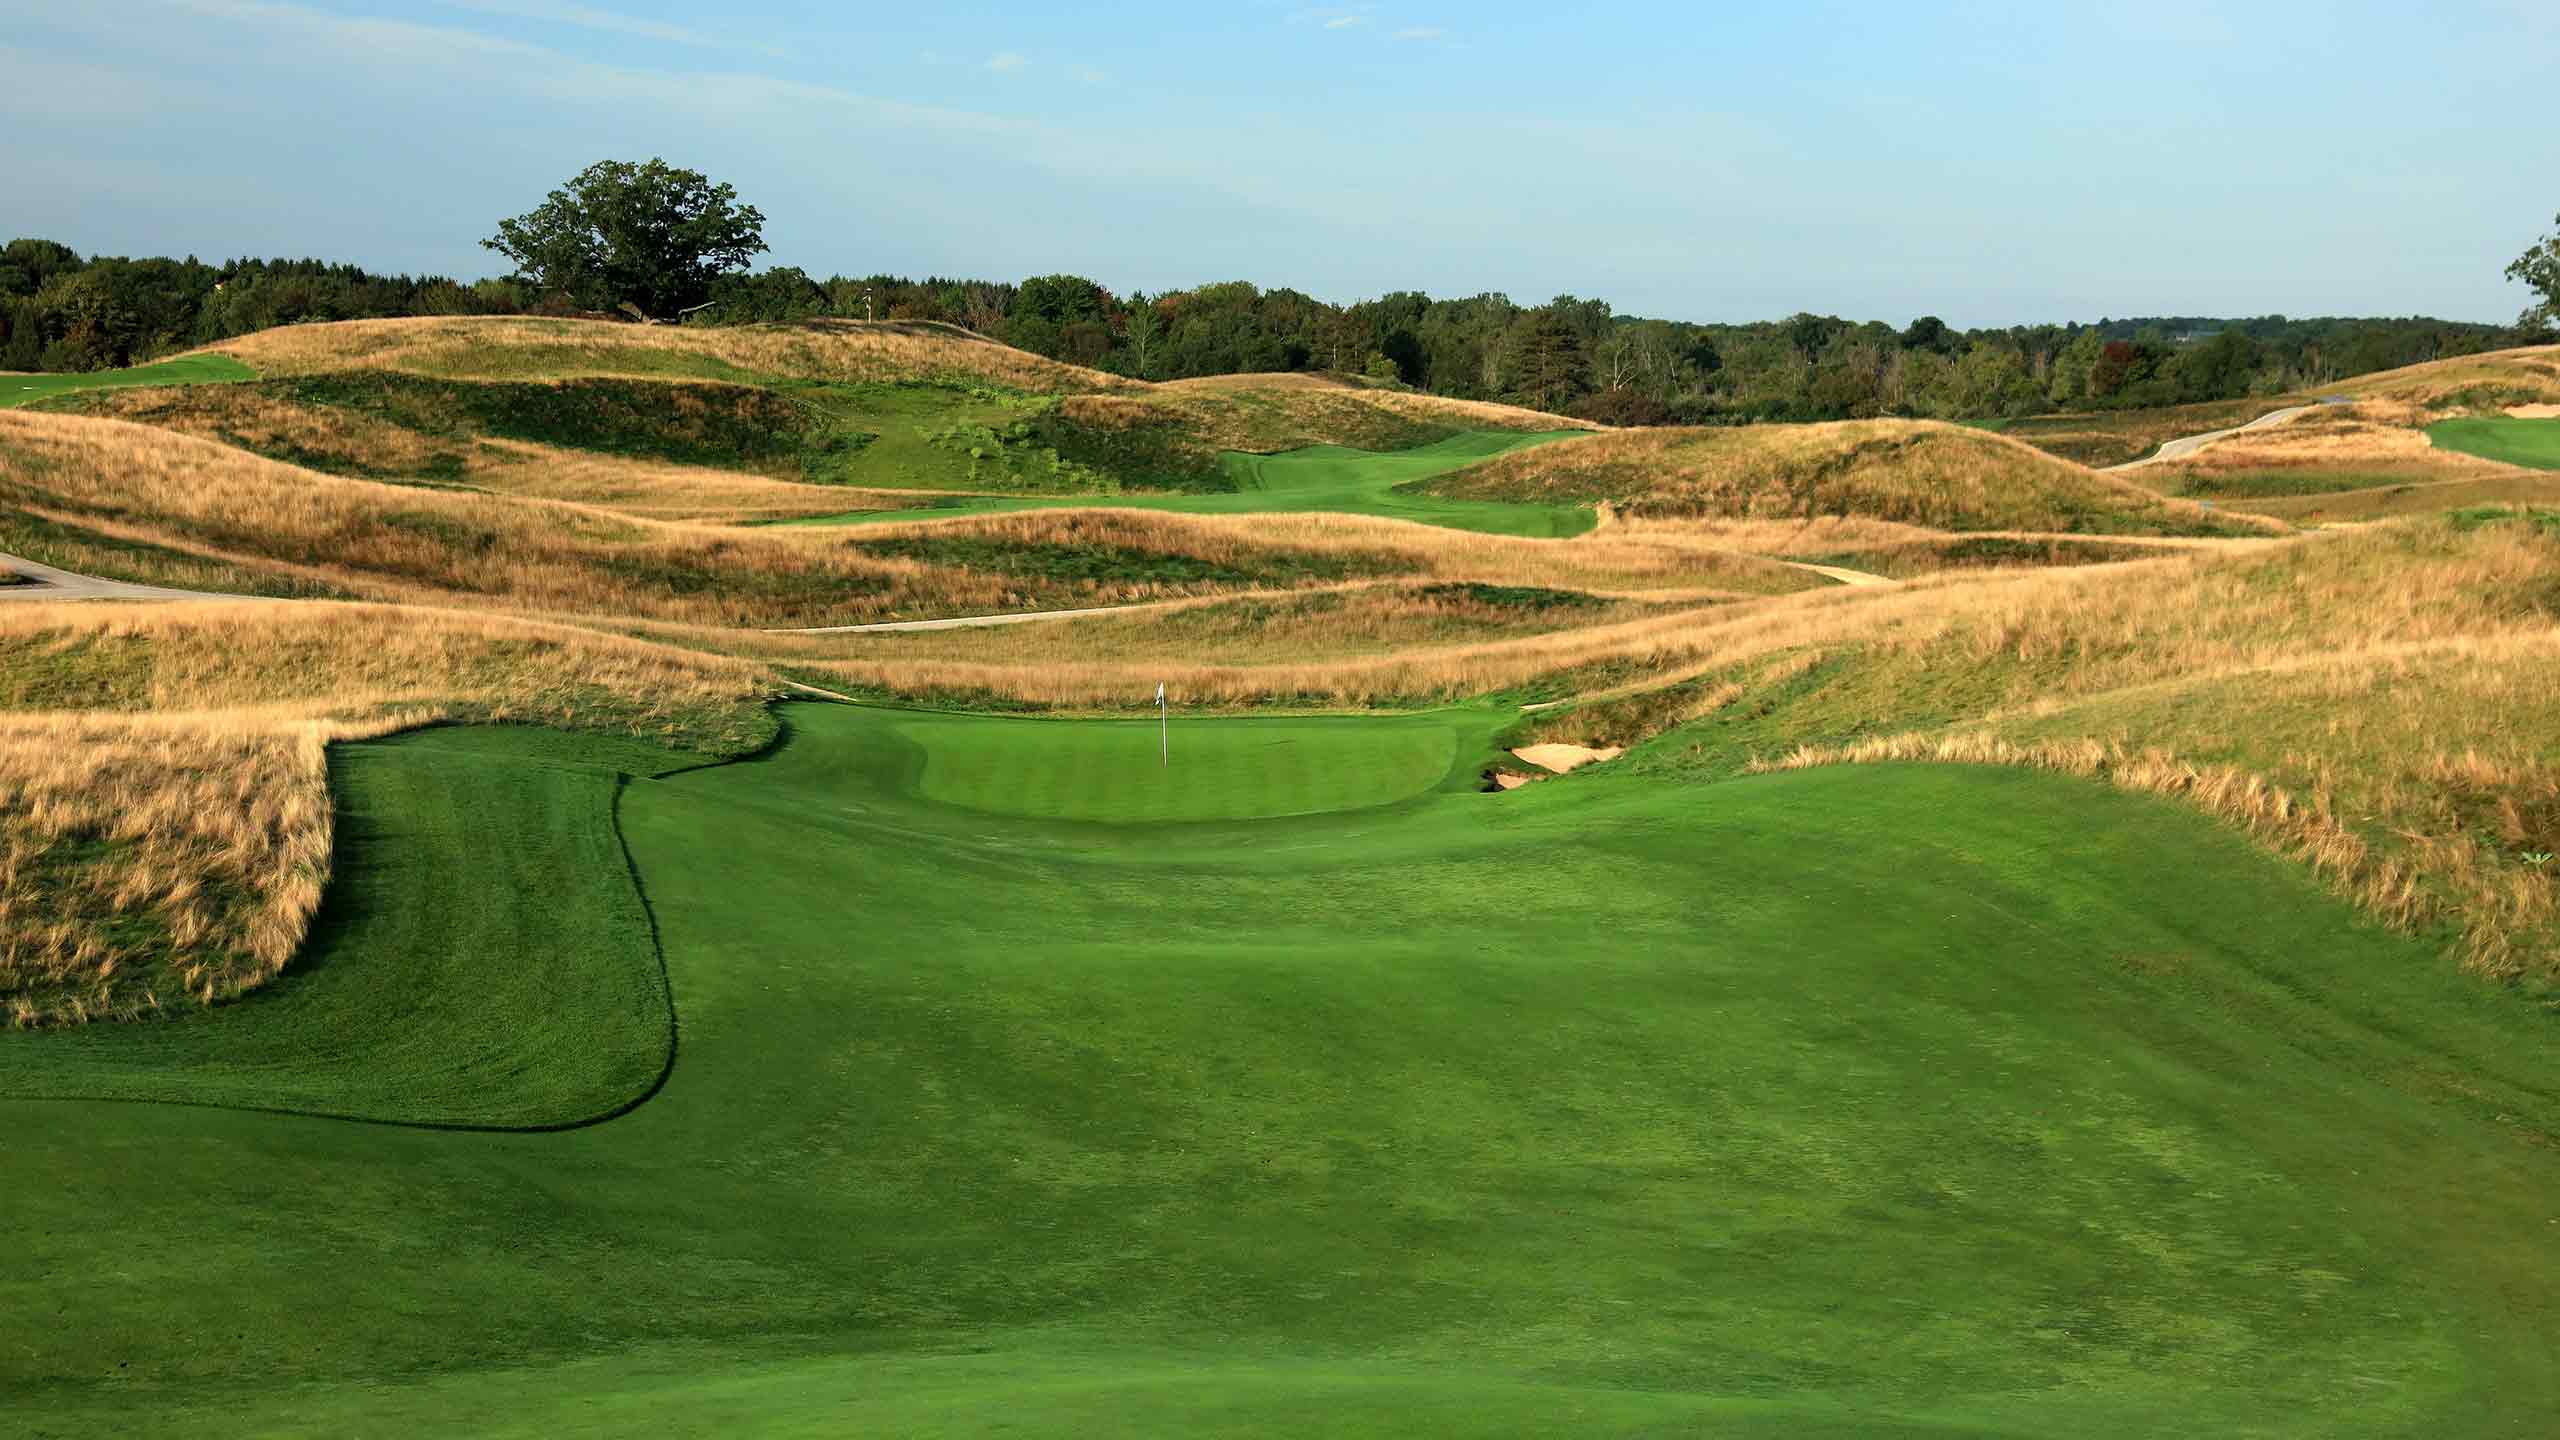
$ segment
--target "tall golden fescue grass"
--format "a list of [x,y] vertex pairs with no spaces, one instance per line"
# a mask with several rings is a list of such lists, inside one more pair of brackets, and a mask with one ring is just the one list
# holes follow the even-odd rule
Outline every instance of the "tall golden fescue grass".
[[[2560,977],[2548,856],[2560,843],[2560,543],[2521,525],[2463,531],[2423,522],[2233,554],[1874,592],[1817,609],[1807,600],[1765,602],[1753,613],[1708,620],[1728,637],[1701,665],[1625,686],[1617,697],[1540,722],[1541,735],[1622,745],[1749,700],[1802,744],[1762,755],[1762,764],[1931,757],[2065,768],[2188,799],[2314,861],[2347,896],[2393,924],[2454,926],[2461,962],[2491,977]],[[1674,734],[1651,754],[1657,764],[1708,753],[1714,738]],[[1818,654],[1814,669],[1786,666]]]
[[261,984],[283,970],[304,934],[329,878],[331,831],[325,745],[407,722],[405,717],[366,727],[309,722],[289,727],[216,716],[0,716],[0,1002],[12,1027],[130,1018],[185,1001],[209,1005]]
[[278,723],[357,718],[423,707],[578,727],[597,725],[678,739],[693,735],[706,716],[734,716],[773,692],[767,670],[754,662],[566,624],[434,608],[311,601],[129,605],[16,603],[0,608],[0,695],[12,708],[102,712],[260,712]]
[[1527,432],[1599,429],[1589,423],[1516,407],[1353,388],[1299,387],[1184,389],[1157,387],[1146,392],[1072,395],[1059,402],[1058,416],[1090,431],[1154,431],[1160,445],[1205,467],[1222,452],[1276,453],[1324,443],[1378,451],[1402,450],[1468,431],[1503,430]]
[[933,520],[879,522],[861,529],[864,539],[965,540],[1019,546],[1102,547],[1186,556],[1224,565],[1246,566],[1273,554],[1319,556],[1437,580],[1619,592],[1674,590],[1777,593],[1817,587],[1821,582],[1763,558],[1746,555],[1676,528],[1603,530],[1564,541],[1495,535],[1378,517],[1338,514],[1196,515],[1165,511],[1077,507]]
[[583,504],[639,517],[728,523],[812,517],[863,509],[897,509],[931,497],[912,492],[811,484],[724,469],[646,460],[488,436],[435,436],[352,408],[304,403],[252,384],[105,389],[82,397],[87,414],[136,422],[266,455],[291,454],[302,466],[359,478],[454,474],[454,487]]
[[[2505,392],[2544,402],[2560,402],[2560,345],[2524,347],[2448,359],[2357,377],[2332,388],[2338,393],[2374,400],[2392,400],[2433,409],[2452,398],[2474,390]],[[2517,403],[2511,398],[2499,403]]]
[[2260,533],[2282,529],[2275,523],[2217,514],[2062,460],[2007,437],[1937,423],[1877,420],[1810,425],[1625,430],[1516,450],[1427,482],[1432,492],[1468,498],[1554,502],[1607,500],[1625,517],[1779,521],[1836,517],[1882,521],[1946,531],[2018,530],[2057,533]]
[[[727,528],[646,521],[574,505],[428,490],[327,476],[148,427],[83,417],[0,411],[0,501],[104,535],[230,561],[266,574],[305,580],[365,598],[536,613],[743,627],[788,627],[1104,604],[1255,588],[1227,577],[1182,578],[1176,569],[1091,579],[908,559],[871,548],[910,534],[960,535],[1021,545],[1114,545],[1263,571],[1287,569],[1285,552],[1308,550],[1353,560],[1365,552],[1432,574],[1500,580],[1537,570],[1537,542],[1507,542],[1401,522],[1195,517],[1147,512],[1060,510],[857,531]],[[1653,544],[1578,552],[1602,572],[1733,576],[1741,589],[1758,562]],[[1765,589],[1793,583],[1769,575]]]
[[296,325],[267,330],[205,348],[238,359],[267,377],[378,367],[447,378],[508,379],[580,376],[750,378],[761,376],[821,380],[975,379],[1042,393],[1067,394],[1140,389],[1141,383],[1030,354],[953,326],[925,323],[830,320],[738,327],[647,326],[572,319],[429,317]]
[[612,730],[721,754],[747,749],[766,733],[761,706],[779,687],[759,665],[569,627],[451,612],[315,602],[295,605],[23,605],[0,611],[0,695],[38,693],[63,710],[0,715],[0,1012],[16,1027],[136,1017],[183,1003],[212,1004],[272,979],[296,952],[328,878],[332,831],[324,759],[327,743],[376,735],[447,716]]
[[1269,372],[1201,377],[1156,383],[1148,391],[1159,398],[1172,399],[1199,392],[1266,396],[1279,392],[1325,392],[1358,395],[1381,407],[1468,428],[1535,431],[1560,430],[1601,430],[1609,428],[1596,422],[1499,402],[1465,400],[1354,382],[1336,376],[1304,372]]
[[658,634],[777,663],[858,659],[876,663],[955,662],[1040,668],[1085,663],[1252,665],[1381,656],[1422,649],[1604,626],[1749,596],[1696,594],[1640,599],[1581,594],[1544,601],[1452,583],[1358,582],[1335,588],[1182,601],[1047,624],[844,635]]

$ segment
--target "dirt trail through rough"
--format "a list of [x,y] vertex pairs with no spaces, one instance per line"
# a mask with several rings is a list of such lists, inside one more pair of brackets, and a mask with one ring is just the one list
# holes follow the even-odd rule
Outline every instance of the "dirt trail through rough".
[[2262,416],[2243,425],[2167,441],[2152,455],[2104,469],[2104,473],[2127,471],[2186,457],[2210,443],[2237,435],[2283,424],[2318,407],[2314,404],[2283,408]]
[[167,601],[229,601],[254,600],[262,597],[173,589],[90,577],[1,553],[0,567],[24,577],[23,583],[0,585],[0,601],[63,601],[113,599]]

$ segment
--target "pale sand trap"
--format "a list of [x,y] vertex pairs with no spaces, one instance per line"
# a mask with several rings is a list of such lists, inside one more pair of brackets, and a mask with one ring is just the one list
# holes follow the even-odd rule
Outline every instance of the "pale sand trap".
[[1564,774],[1587,764],[1608,761],[1625,754],[1624,746],[1598,749],[1560,743],[1549,743],[1522,747],[1509,752],[1520,759],[1556,774]]
[[1494,783],[1499,791],[1507,792],[1536,782],[1539,777],[1514,772],[1497,770],[1491,773]]
[[2509,407],[2505,412],[2508,417],[2521,419],[2560,419],[2560,404],[2536,403]]

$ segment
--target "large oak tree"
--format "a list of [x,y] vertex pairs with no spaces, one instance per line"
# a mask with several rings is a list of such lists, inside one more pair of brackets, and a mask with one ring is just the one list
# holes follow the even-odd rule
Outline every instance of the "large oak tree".
[[608,160],[589,167],[529,213],[500,222],[497,234],[481,243],[517,263],[516,279],[546,293],[560,293],[582,308],[601,310],[631,305],[652,318],[668,319],[707,300],[717,278],[744,269],[751,257],[768,249],[760,233],[764,218],[755,207],[737,204],[734,187],[654,158],[643,164]]
[[[2560,229],[2544,237],[2509,266],[2505,273],[2507,278],[2523,283],[2539,294],[2541,303],[2526,310],[2519,320],[2519,328],[2560,328]],[[2555,217],[2555,226],[2560,226],[2560,217]]]

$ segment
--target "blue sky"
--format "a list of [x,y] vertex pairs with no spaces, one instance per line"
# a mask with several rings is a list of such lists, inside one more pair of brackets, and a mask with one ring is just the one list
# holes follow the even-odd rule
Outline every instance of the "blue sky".
[[1900,322],[1925,311],[1967,326],[2152,313],[2410,314],[2509,321],[2527,298],[2499,274],[2560,212],[2560,2],[2445,0],[2430,4],[2140,3],[1793,4],[1229,3],[855,5],[759,0],[723,7],[628,0],[122,0],[92,6],[0,0],[0,122],[14,138],[0,163],[1,227],[104,253],[315,254],[383,269],[482,275],[502,267],[475,242],[593,159],[663,157],[730,181],[766,214],[772,261],[812,270],[996,276],[1075,270],[1123,292],[1240,278],[1344,301],[1392,289],[1606,297],[1622,311],[1698,320],[1766,319],[1803,309]]

